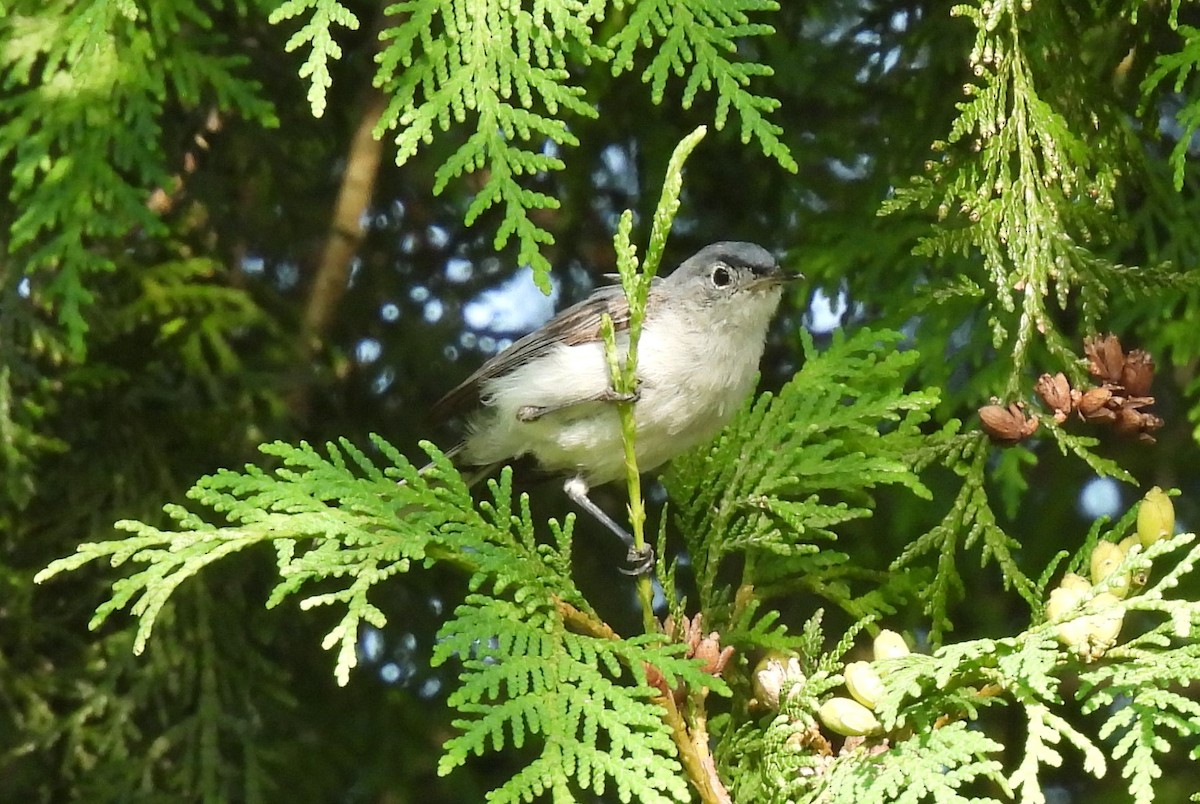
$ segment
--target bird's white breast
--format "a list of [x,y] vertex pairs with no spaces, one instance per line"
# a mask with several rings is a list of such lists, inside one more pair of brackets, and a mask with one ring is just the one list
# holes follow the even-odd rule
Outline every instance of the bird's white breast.
[[[715,435],[750,393],[762,354],[766,327],[782,292],[774,289],[748,295],[719,316],[708,310],[658,308],[648,317],[640,339],[638,360],[639,398],[635,405],[636,442],[639,470],[650,470]],[[549,473],[583,476],[591,484],[614,481],[624,475],[624,457],[618,412],[612,402],[571,403],[602,394],[610,385],[602,343],[592,342],[573,346],[560,345],[506,375],[488,381],[482,385],[483,408],[470,421],[463,456],[469,464],[486,465],[529,454]],[[517,412],[526,407],[561,408],[534,421],[521,421]],[[625,338],[618,338],[619,352],[626,351]]]

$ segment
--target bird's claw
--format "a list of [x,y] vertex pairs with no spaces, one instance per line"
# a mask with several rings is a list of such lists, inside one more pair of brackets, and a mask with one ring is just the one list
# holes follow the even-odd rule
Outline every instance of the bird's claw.
[[645,544],[641,549],[630,547],[626,559],[630,566],[626,568],[620,568],[620,573],[630,576],[638,577],[650,574],[654,570],[655,556],[653,548]]
[[516,413],[516,418],[523,423],[527,423],[536,421],[544,416],[549,410],[547,407],[530,405],[519,407]]
[[609,389],[601,401],[619,403],[632,403],[637,402],[640,398],[641,392],[640,385],[632,391],[623,393]]

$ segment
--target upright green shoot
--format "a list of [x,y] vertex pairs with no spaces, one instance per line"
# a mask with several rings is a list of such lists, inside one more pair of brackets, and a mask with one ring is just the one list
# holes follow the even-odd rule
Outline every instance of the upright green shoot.
[[[636,251],[630,240],[632,217],[628,209],[621,217],[615,241],[618,272],[630,309],[628,341],[624,357],[619,354],[612,320],[606,313],[602,320],[602,331],[612,386],[617,394],[635,396],[637,392],[637,351],[650,287],[659,266],[672,221],[678,208],[684,162],[708,131],[701,125],[677,145],[669,162],[662,192],[653,218],[651,235],[643,270],[639,273]],[[635,401],[616,403],[621,422],[629,501],[629,512],[635,551],[645,550],[645,508],[642,498],[635,446],[636,432]],[[653,615],[651,583],[648,574],[638,576],[637,587],[647,633],[659,628]]]

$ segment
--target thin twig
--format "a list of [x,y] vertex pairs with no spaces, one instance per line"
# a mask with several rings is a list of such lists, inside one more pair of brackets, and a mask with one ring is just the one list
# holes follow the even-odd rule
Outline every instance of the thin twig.
[[664,719],[671,729],[673,739],[680,753],[680,759],[689,778],[704,804],[732,804],[732,799],[718,775],[713,757],[709,749],[705,715],[702,702],[705,691],[699,693],[700,703],[698,707],[694,707],[692,728],[680,711],[672,695],[660,695],[656,699],[665,709]]

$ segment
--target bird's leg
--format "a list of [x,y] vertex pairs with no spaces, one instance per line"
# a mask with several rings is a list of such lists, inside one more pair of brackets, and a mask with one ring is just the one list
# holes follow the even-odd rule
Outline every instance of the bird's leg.
[[639,549],[636,547],[632,536],[588,497],[589,486],[582,477],[576,476],[565,481],[563,488],[568,497],[577,505],[590,514],[613,533],[619,537],[628,548],[627,559],[631,566],[629,569],[620,569],[625,575],[645,575],[652,571],[654,563],[654,551],[648,544]]
[[526,423],[536,421],[548,414],[586,403],[597,402],[636,402],[640,395],[638,391],[627,393],[619,393],[607,387],[604,391],[590,396],[555,405],[540,406],[532,405],[523,406],[517,410],[516,416],[519,421]]

